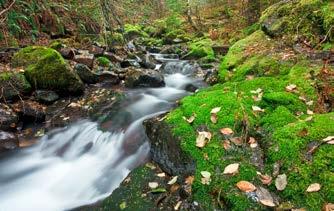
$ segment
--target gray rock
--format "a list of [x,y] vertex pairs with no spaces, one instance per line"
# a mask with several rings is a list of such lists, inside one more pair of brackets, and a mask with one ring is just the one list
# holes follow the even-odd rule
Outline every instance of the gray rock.
[[83,64],[76,64],[74,68],[75,71],[79,76],[82,81],[89,84],[93,84],[98,82],[99,78],[97,74],[93,73],[89,67],[87,65]]
[[42,103],[47,104],[52,104],[54,102],[59,99],[59,95],[56,92],[47,90],[37,90],[35,94],[37,100]]
[[85,53],[86,54],[75,55],[74,60],[75,61],[78,63],[84,64],[88,66],[89,68],[93,68],[94,60],[94,56],[93,54],[89,54]]
[[157,72],[153,70],[135,69],[129,68],[126,74],[125,83],[126,87],[130,88],[145,87],[161,87],[165,86],[164,78],[162,74]]
[[17,136],[13,133],[2,131],[0,131],[0,152],[2,152],[11,150],[15,149],[19,147],[19,141]]
[[151,147],[150,151],[152,159],[158,164],[163,171],[171,175],[180,175],[185,176],[194,175],[195,171],[195,161],[185,152],[181,150],[180,144],[181,142],[178,137],[176,137],[173,135],[171,126],[165,122],[160,120],[164,115],[147,120],[143,123],[150,141]]
[[17,124],[19,120],[19,119],[16,113],[11,109],[7,106],[3,105],[5,104],[0,104],[0,130],[8,130],[13,128],[13,126]]

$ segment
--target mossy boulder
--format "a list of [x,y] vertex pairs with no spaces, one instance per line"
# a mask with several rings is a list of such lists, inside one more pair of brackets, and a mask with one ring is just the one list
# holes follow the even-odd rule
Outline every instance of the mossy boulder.
[[214,52],[212,48],[213,43],[211,39],[207,38],[203,39],[199,39],[192,42],[190,42],[188,47],[189,49],[189,53],[188,53],[183,57],[186,59],[195,59],[206,58],[207,62],[211,62],[215,60],[215,56]]
[[11,100],[16,97],[30,92],[31,90],[31,86],[23,74],[19,73],[9,72],[2,72],[4,73],[0,73],[0,98],[4,100]]
[[[334,202],[334,145],[324,143],[323,139],[334,134],[334,113],[327,113],[329,114],[315,115],[312,120],[302,120],[295,123],[287,125],[275,131],[272,137],[271,146],[268,151],[268,168],[279,162],[281,165],[280,173],[281,172],[286,174],[288,183],[286,189],[279,194],[284,200],[293,202],[295,208],[305,208],[308,210],[321,210],[324,204],[330,202]],[[317,192],[311,193],[306,192],[307,187],[313,183],[321,183],[321,190]]]
[[131,40],[135,38],[142,37],[149,37],[149,35],[144,31],[143,30],[142,26],[139,25],[125,24],[124,29],[125,30],[124,34],[127,39]]
[[[326,1],[320,0],[292,0],[290,1],[282,1],[268,8],[263,14],[260,20],[260,23],[264,32],[270,36],[275,37],[280,37],[284,35],[288,39],[296,40],[294,38],[302,37],[306,38],[314,44],[319,43],[319,36],[324,35],[331,30],[333,31],[332,27],[334,22],[333,15],[334,12],[332,3]],[[331,33],[329,33],[332,39],[334,35]]]
[[14,55],[12,62],[12,67],[23,67],[25,70],[25,75],[30,84],[37,89],[47,89],[59,92],[61,94],[78,94],[83,92],[84,86],[82,82],[76,74],[71,70],[69,66],[62,57],[56,50],[49,48],[36,46],[32,46],[23,49]]

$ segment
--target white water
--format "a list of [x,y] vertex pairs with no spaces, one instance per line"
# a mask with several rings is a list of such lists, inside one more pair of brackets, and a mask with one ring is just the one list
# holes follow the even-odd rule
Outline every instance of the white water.
[[0,160],[0,211],[57,211],[66,210],[84,205],[91,204],[108,196],[121,183],[131,170],[145,161],[149,152],[149,146],[141,121],[172,108],[176,100],[188,94],[183,88],[190,83],[195,83],[193,79],[179,73],[166,75],[166,87],[135,90],[128,93],[129,105],[119,110],[131,113],[131,119],[127,128],[121,131],[111,128],[107,131],[100,130],[98,124],[87,120],[80,121],[67,127],[53,131],[42,138],[39,143],[30,148],[9,154]]

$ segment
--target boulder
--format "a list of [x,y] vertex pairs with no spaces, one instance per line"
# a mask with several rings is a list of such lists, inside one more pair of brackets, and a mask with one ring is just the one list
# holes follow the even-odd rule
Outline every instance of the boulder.
[[104,52],[103,56],[109,59],[111,62],[118,63],[122,62],[123,60],[122,58],[115,54],[110,52]]
[[40,102],[46,104],[51,104],[57,100],[59,99],[59,95],[56,92],[47,90],[36,90],[35,95],[36,99]]
[[94,45],[93,45],[90,50],[90,53],[94,55],[96,57],[103,56],[104,54],[104,49],[101,47]]
[[9,130],[15,128],[17,123],[18,123],[19,119],[17,115],[12,109],[7,106],[3,104],[0,104],[0,130]]
[[60,54],[60,53],[53,49],[44,47],[35,46],[31,46],[20,50],[21,51],[15,54],[12,60],[12,67],[21,67],[25,68],[25,75],[28,81],[37,89],[43,89],[52,90],[64,94],[81,94],[84,89],[84,85],[78,76],[73,72]]
[[126,59],[128,60],[123,60],[120,64],[121,68],[136,67],[140,67],[140,65],[137,60],[133,59]]
[[125,83],[126,87],[130,88],[145,87],[161,87],[165,86],[164,78],[162,74],[157,72],[153,70],[149,70],[139,69],[130,68],[127,72],[125,78]]
[[5,100],[6,101],[11,100],[20,95],[22,95],[30,92],[31,90],[31,86],[23,74],[10,72],[2,72],[4,73],[0,73],[0,96],[1,100]]
[[89,68],[93,68],[94,62],[94,55],[92,54],[78,54],[80,55],[75,55],[74,60],[75,61],[78,63],[84,64],[88,66]]
[[99,79],[97,74],[93,73],[89,67],[87,65],[83,64],[76,64],[74,68],[75,71],[83,82],[90,84],[92,84],[97,83]]
[[13,133],[2,131],[0,131],[0,152],[9,151],[9,150],[13,150],[19,147],[19,141],[17,136]]
[[153,161],[157,163],[162,170],[170,175],[181,175],[183,176],[194,175],[196,166],[194,161],[187,153],[182,150],[180,145],[181,141],[179,138],[174,136],[172,132],[172,128],[165,122],[160,120],[164,115],[144,121],[144,126],[151,145],[150,151]]
[[69,60],[73,60],[75,56],[75,50],[71,48],[61,48],[59,51],[59,52],[62,56],[64,58]]
[[36,122],[41,122],[45,121],[46,111],[46,107],[34,101],[32,101],[28,100],[28,101],[21,102],[21,101],[14,104],[13,105],[12,107],[15,112],[19,114],[21,118],[28,120],[32,120]]

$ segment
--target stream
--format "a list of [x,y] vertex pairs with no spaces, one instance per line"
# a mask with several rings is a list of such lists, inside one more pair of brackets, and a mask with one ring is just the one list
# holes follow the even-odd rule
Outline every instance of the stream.
[[28,148],[8,153],[0,158],[0,211],[18,211],[31,210],[52,211],[67,210],[97,202],[109,196],[122,182],[132,169],[148,161],[150,147],[141,122],[146,119],[167,111],[176,106],[176,101],[191,93],[186,91],[186,87],[190,84],[200,87],[205,86],[200,78],[194,76],[198,68],[186,61],[180,61],[168,55],[152,54],[158,60],[162,61],[164,65],[157,65],[156,69],[160,69],[164,74],[166,86],[159,88],[151,88],[131,89],[125,91],[125,98],[109,121],[108,128],[101,128],[99,123],[84,119],[63,128],[53,130],[41,138],[37,144]]

